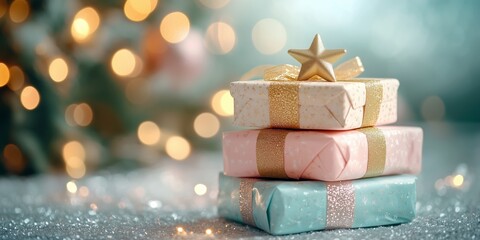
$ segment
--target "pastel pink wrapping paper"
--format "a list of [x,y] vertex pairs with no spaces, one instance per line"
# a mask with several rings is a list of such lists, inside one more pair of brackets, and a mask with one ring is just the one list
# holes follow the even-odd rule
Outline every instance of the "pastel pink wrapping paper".
[[[368,147],[366,135],[357,130],[341,131],[325,131],[291,130],[285,138],[284,155],[284,169],[288,177],[294,179],[309,179],[327,181],[336,181],[362,178],[367,171],[368,157]],[[384,171],[382,175],[403,174],[417,174],[421,169],[423,133],[421,128],[413,127],[403,127],[385,126],[376,128],[381,130],[385,136],[386,152]],[[269,177],[260,175],[257,166],[256,152],[257,136],[261,130],[244,130],[224,133],[223,138],[224,170],[225,175],[237,177]]]

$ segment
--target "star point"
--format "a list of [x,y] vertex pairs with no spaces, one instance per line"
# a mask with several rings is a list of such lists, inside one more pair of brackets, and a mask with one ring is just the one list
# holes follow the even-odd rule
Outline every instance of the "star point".
[[294,58],[301,63],[301,67],[300,72],[298,76],[298,80],[308,80],[316,75],[328,81],[336,81],[336,79],[332,64],[340,58],[346,53],[346,49],[335,49],[331,50],[325,49],[324,45],[321,39],[319,34],[316,34],[309,48],[310,49],[291,49],[287,52]]

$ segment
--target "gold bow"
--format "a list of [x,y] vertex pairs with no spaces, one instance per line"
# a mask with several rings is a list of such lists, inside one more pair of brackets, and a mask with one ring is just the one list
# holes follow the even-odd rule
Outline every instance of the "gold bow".
[[[269,81],[301,81],[297,79],[300,71],[300,67],[287,64],[281,64],[283,65],[272,66],[258,67],[252,70],[257,71],[264,71],[264,80]],[[350,79],[358,76],[365,71],[361,61],[359,57],[355,57],[337,66],[334,70],[336,76],[339,81]],[[324,79],[316,75],[308,79],[310,81],[320,80]],[[248,75],[256,75],[251,72],[249,72]]]

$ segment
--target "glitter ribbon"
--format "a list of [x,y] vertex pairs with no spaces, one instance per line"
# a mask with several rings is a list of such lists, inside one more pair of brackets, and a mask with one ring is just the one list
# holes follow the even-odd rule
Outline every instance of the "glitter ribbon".
[[257,180],[255,179],[242,178],[240,182],[239,197],[239,204],[241,216],[244,223],[254,226],[256,226],[255,221],[253,215],[253,200],[252,196],[253,196],[252,192],[253,192],[254,185]]
[[284,148],[285,150],[285,139],[289,131],[287,130],[275,129],[262,129],[259,133],[256,144],[256,157],[257,169],[261,177],[284,178],[289,178],[285,171]]
[[[299,67],[286,64],[267,68],[257,68],[264,70],[264,80],[271,82],[268,89],[269,99],[269,109],[270,125],[277,128],[300,128],[299,97],[300,81],[296,81],[299,73]],[[383,86],[380,80],[364,80],[352,79],[361,74],[364,70],[363,66],[359,57],[356,57],[347,61],[335,68],[335,74],[340,81],[351,82],[360,82],[365,84],[366,92],[366,102],[364,106],[364,111],[362,123],[362,127],[374,126],[377,122],[380,111],[381,104],[383,96]],[[315,81],[322,78],[315,76],[304,82]]]
[[326,229],[344,228],[351,228],[353,224],[354,217],[355,203],[355,189],[350,181],[345,181],[341,182],[326,182],[327,197]]
[[384,170],[386,158],[386,142],[385,137],[383,133],[380,129],[372,127],[373,128],[366,128],[358,129],[358,131],[366,135],[368,147],[368,157],[367,170],[363,177],[365,178],[368,177],[378,176],[382,175]]

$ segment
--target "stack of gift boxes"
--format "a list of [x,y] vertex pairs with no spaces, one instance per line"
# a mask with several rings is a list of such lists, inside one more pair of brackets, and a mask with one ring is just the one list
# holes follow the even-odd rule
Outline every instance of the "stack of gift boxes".
[[266,68],[263,81],[239,81],[231,83],[231,92],[235,103],[234,120],[236,125],[259,129],[223,133],[224,174],[220,174],[218,210],[220,216],[256,227],[272,234],[288,234],[325,229],[366,227],[397,224],[411,221],[415,216],[416,191],[414,174],[419,173],[421,166],[422,142],[422,129],[414,127],[380,126],[397,121],[397,90],[400,83],[395,79],[375,79],[355,78],[364,70],[358,56],[333,69],[332,65],[346,50],[325,50],[318,34],[309,49],[288,51],[292,56],[301,62],[301,67],[286,65]]

